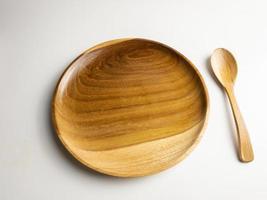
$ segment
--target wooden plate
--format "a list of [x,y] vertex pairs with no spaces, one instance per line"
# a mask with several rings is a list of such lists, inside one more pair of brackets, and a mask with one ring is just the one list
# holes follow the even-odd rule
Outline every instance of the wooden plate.
[[103,173],[115,176],[126,177],[144,176],[161,171],[174,165],[183,159],[192,149],[199,140],[204,127],[207,121],[208,103],[207,89],[201,76],[192,63],[181,54],[173,49],[158,42],[142,39],[121,39],[103,43],[86,51],[73,61],[63,74],[56,88],[52,105],[53,122],[59,138],[68,151],[79,161],[90,168]]

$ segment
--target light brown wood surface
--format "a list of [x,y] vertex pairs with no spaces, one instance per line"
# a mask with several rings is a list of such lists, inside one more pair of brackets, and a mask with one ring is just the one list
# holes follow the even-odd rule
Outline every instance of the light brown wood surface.
[[211,63],[213,71],[217,78],[224,88],[229,98],[233,113],[237,129],[239,146],[239,155],[240,161],[245,162],[249,162],[253,160],[254,156],[252,147],[247,129],[235,98],[233,88],[235,80],[237,76],[237,72],[238,70],[236,61],[233,56],[228,50],[221,48],[214,50],[211,59]]
[[209,104],[207,90],[201,76],[191,62],[178,52],[163,44],[145,39],[121,39],[103,43],[86,51],[73,61],[62,76],[56,88],[52,105],[52,113],[54,125],[59,138],[68,151],[83,164],[97,171],[114,176],[127,177],[145,176],[161,171],[174,165],[183,159],[192,149],[199,140],[207,121],[207,113]]

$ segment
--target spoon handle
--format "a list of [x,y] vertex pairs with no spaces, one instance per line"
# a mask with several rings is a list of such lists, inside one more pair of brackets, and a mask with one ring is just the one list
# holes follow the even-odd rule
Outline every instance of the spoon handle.
[[238,106],[233,90],[233,87],[229,87],[225,89],[229,98],[233,113],[237,130],[238,135],[239,147],[239,157],[240,161],[245,162],[249,162],[253,160],[254,158],[253,150],[252,147],[247,129],[245,125],[245,123]]

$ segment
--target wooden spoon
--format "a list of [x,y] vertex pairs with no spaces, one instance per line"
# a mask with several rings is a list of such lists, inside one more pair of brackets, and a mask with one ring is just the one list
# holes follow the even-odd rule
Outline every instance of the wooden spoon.
[[217,78],[225,90],[229,98],[233,113],[236,125],[238,135],[239,147],[239,157],[240,161],[245,162],[249,162],[253,160],[254,156],[252,147],[247,129],[237,103],[234,93],[233,88],[234,84],[237,74],[237,64],[235,59],[231,53],[227,50],[222,48],[217,48],[213,53],[211,57],[211,65],[214,73]]

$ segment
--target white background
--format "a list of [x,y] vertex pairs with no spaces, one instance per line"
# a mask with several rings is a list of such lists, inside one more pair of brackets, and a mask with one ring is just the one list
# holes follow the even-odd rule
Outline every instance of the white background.
[[[267,109],[266,105],[267,101],[267,1],[223,0],[203,0],[199,1],[187,0],[165,1],[155,0],[146,1],[136,0],[83,0],[46,0],[42,1],[32,0],[17,1],[13,0],[0,0],[0,200],[26,199],[72,200],[77,199],[103,200],[174,199],[188,199],[211,200],[218,199],[267,200]],[[192,153],[180,164],[159,174],[142,178],[122,179],[101,175],[88,170],[81,166],[66,153],[54,136],[53,129],[50,123],[50,103],[52,92],[60,75],[66,67],[76,56],[89,47],[104,41],[122,37],[139,37],[157,40],[175,48],[189,58],[197,67],[203,76],[210,94],[210,113],[208,126],[202,140]],[[208,60],[214,48],[225,47],[232,51],[239,64],[239,73],[235,88],[238,101],[251,135],[255,153],[255,161],[248,164],[242,164],[237,159],[234,140],[234,129],[230,110],[224,94],[215,82],[208,69]]]

